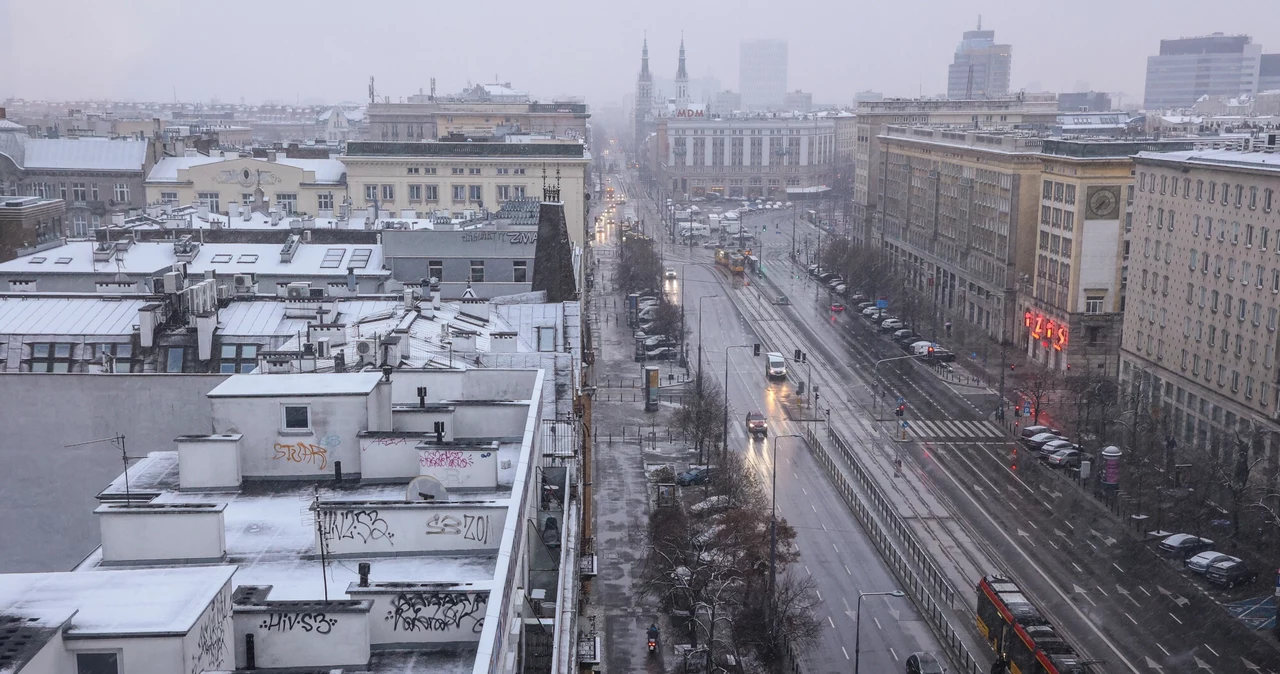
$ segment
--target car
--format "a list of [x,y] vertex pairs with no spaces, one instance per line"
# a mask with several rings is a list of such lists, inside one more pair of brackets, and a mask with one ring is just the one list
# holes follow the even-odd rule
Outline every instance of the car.
[[1209,550],[1211,551],[1200,552],[1185,560],[1185,566],[1194,573],[1203,575],[1211,565],[1230,560],[1240,563],[1240,559],[1220,552]]
[[766,377],[770,379],[785,379],[787,376],[786,358],[780,353],[776,352],[770,352],[765,354],[766,360]]
[[1214,585],[1230,589],[1238,585],[1250,584],[1256,581],[1258,574],[1245,563],[1234,559],[1215,562],[1206,570],[1205,575],[1207,581]]
[[833,272],[824,271],[817,275],[817,279],[825,285],[828,281],[836,276]]
[[895,331],[892,336],[894,340],[900,340],[906,337],[913,335],[914,333],[911,329],[907,328],[903,328]]
[[1183,559],[1211,548],[1215,544],[1212,540],[1185,533],[1179,533],[1166,537],[1159,545],[1160,551],[1168,555]]
[[894,318],[887,318],[880,323],[880,329],[885,331],[904,329],[905,325],[900,319]]
[[1037,449],[1049,442],[1056,440],[1065,440],[1065,438],[1052,433],[1042,433],[1023,440],[1024,444],[1031,449]]
[[746,414],[746,424],[748,433],[752,436],[756,436],[767,435],[768,430],[767,419],[762,413],[754,411]]
[[910,352],[911,350],[911,344],[921,340],[921,336],[913,332],[909,332],[911,333],[899,339],[895,340],[904,350]]
[[943,348],[935,347],[932,352],[926,352],[926,360],[932,362],[943,363],[954,362],[956,358],[955,353],[947,349]]
[[873,305],[868,307],[864,307],[861,311],[861,315],[869,317],[875,314],[878,314],[880,310]]
[[864,301],[857,304],[858,311],[862,311],[868,308],[872,308],[876,306],[875,302]]
[[1053,440],[1042,445],[1037,449],[1041,459],[1046,459],[1058,451],[1068,449],[1077,449],[1079,448],[1068,440]]
[[790,300],[784,295],[780,295],[775,299],[774,303],[775,305],[786,306],[791,304]]
[[722,247],[722,244],[717,243],[713,242],[707,242],[702,245],[702,248],[707,249],[716,249]]
[[847,298],[850,302],[861,303],[865,301],[866,297],[860,293],[855,292],[850,295]]
[[664,274],[666,279],[673,279],[677,278],[677,271],[673,268],[666,268]]
[[831,311],[836,312],[844,312],[845,306],[842,302],[838,301],[833,301],[830,306]]
[[676,483],[680,486],[689,486],[707,483],[712,476],[712,468],[694,468],[676,475]]
[[931,653],[925,652],[918,652],[910,655],[906,661],[906,674],[942,674],[946,671],[936,656]]
[[845,282],[843,278],[839,276],[835,276],[827,280],[826,284],[829,289],[834,289],[838,286],[845,285]]
[[673,347],[677,344],[677,340],[665,335],[655,335],[645,338],[644,343],[647,348],[667,347]]
[[1039,425],[1031,425],[1023,428],[1020,433],[1020,439],[1025,440],[1042,433],[1051,433],[1057,435],[1062,433],[1058,430],[1050,427]]
[[646,350],[642,355],[638,354],[635,359],[636,361],[671,360],[678,358],[679,350],[670,347],[662,346],[661,347],[653,348]]
[[843,296],[844,293],[847,289],[847,285],[840,283],[830,289],[835,293]]
[[1047,465],[1057,468],[1063,468],[1078,467],[1080,460],[1080,453],[1077,449],[1067,448],[1057,450],[1051,455],[1044,458]]
[[807,273],[812,276],[816,275],[820,267],[816,264],[812,264],[807,266]]

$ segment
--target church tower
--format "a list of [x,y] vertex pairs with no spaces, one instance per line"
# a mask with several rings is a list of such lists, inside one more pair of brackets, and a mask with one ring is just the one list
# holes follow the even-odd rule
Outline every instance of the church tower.
[[641,69],[637,80],[635,100],[634,119],[634,128],[637,151],[647,135],[652,117],[654,91],[652,78],[649,68],[647,41],[647,36],[643,44]]
[[676,103],[678,109],[686,108],[690,102],[688,76],[686,65],[686,61],[684,41],[682,35],[679,52],[678,69],[675,79],[675,83],[677,91],[676,96]]

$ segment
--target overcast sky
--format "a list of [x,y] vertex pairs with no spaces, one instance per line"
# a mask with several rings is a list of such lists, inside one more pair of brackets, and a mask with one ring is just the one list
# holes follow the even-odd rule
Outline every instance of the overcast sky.
[[544,99],[563,94],[584,96],[595,107],[616,104],[633,91],[642,37],[647,29],[654,72],[673,77],[680,34],[684,32],[691,76],[715,75],[725,87],[737,87],[738,40],[753,37],[785,38],[790,44],[789,88],[813,91],[817,102],[850,103],[854,92],[871,88],[889,95],[937,94],[945,89],[946,68],[963,31],[974,28],[979,13],[998,41],[1013,44],[1013,87],[1039,82],[1047,90],[1073,90],[1080,81],[1097,90],[1122,91],[1132,100],[1141,98],[1146,56],[1157,52],[1159,39],[1218,31],[1249,34],[1268,51],[1280,51],[1280,22],[1274,21],[1277,0],[1161,1],[1076,0],[1065,4],[1019,0],[879,2],[860,0],[721,0],[645,0],[641,2],[423,2],[419,0],[227,0],[195,2],[188,0],[0,0],[0,95],[39,99],[221,100],[225,102],[366,100],[369,75],[376,76],[378,94],[400,99],[437,80],[438,92],[454,92],[469,82],[507,81]]

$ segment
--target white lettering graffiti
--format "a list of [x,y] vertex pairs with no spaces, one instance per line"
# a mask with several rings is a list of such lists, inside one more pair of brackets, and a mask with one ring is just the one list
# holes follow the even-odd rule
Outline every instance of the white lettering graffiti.
[[467,629],[477,634],[483,630],[485,610],[487,606],[487,596],[482,594],[448,593],[401,593],[392,600],[390,609],[384,619],[393,622],[393,631],[443,631],[453,629]]

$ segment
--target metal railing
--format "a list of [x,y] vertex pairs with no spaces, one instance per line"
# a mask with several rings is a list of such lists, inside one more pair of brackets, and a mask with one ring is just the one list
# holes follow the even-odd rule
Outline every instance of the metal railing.
[[[953,608],[957,592],[946,580],[915,537],[859,463],[845,441],[835,431],[828,431],[827,435],[843,456],[858,483],[868,495],[870,505],[857,493],[813,429],[806,429],[806,436],[811,452],[826,471],[843,499],[862,526],[882,557],[931,626],[954,663],[966,674],[985,674],[987,665],[973,656],[965,645],[958,630],[948,620],[946,612]],[[884,520],[888,529],[882,527],[876,515]],[[890,538],[890,530],[904,550]],[[922,571],[917,572],[912,562]]]

